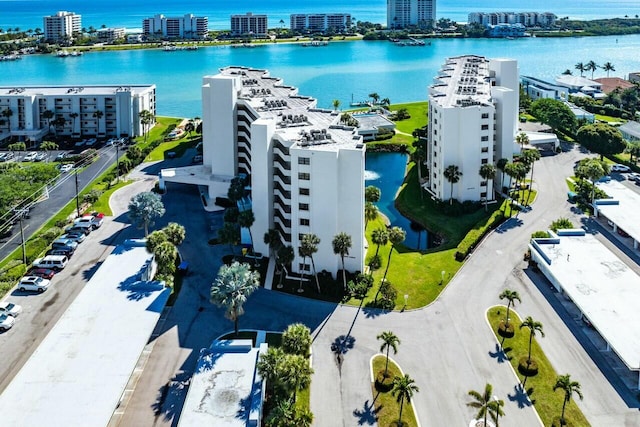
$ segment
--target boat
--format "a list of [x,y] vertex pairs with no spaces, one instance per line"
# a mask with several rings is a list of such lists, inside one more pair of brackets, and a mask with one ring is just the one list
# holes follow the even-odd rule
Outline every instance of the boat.
[[301,46],[305,47],[312,46],[310,47],[315,47],[328,46],[329,42],[327,41],[311,41],[309,42],[305,42],[301,43]]
[[56,54],[57,57],[66,57],[70,56],[70,53],[66,50],[59,50],[61,51],[57,51]]
[[69,56],[74,56],[72,57],[81,56],[83,55],[83,52],[75,50],[71,52]]

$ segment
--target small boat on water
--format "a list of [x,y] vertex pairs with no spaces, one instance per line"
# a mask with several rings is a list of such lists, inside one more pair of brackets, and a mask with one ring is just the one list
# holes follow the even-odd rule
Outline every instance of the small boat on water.
[[12,54],[8,55],[0,56],[0,61],[12,61],[22,59],[21,55],[15,54]]
[[59,50],[61,51],[57,51],[56,54],[57,57],[66,57],[70,56],[70,53],[66,50]]
[[317,47],[328,46],[329,42],[327,41],[312,41],[308,42],[305,42],[301,43],[301,46],[305,47],[309,47],[309,46],[313,47]]

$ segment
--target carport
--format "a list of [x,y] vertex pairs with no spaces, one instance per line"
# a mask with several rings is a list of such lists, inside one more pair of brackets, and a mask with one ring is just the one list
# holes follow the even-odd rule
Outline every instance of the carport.
[[620,228],[633,240],[633,248],[637,250],[640,242],[640,223],[637,219],[637,213],[640,212],[640,195],[617,181],[612,180],[609,182],[595,184],[611,197],[611,199],[597,199],[594,203],[594,213],[597,218],[601,218],[606,221],[610,221],[614,232],[618,232]]

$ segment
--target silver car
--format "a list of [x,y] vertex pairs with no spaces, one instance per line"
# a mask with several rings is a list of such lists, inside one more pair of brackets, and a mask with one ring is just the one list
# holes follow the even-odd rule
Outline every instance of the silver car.
[[4,332],[9,329],[13,326],[15,322],[15,318],[6,314],[1,314],[0,317],[0,331]]
[[5,302],[0,302],[0,315],[5,314],[15,317],[19,315],[22,311],[22,307],[19,305],[13,303]]

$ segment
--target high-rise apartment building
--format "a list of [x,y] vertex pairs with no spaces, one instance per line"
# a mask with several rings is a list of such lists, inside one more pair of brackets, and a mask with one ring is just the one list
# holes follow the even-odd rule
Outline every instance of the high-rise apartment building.
[[171,39],[204,39],[208,37],[208,17],[198,17],[191,14],[186,14],[181,17],[166,17],[160,13],[152,17],[144,19],[142,25],[144,35],[148,37],[155,37]]
[[[517,61],[509,59],[490,59],[473,55],[448,58],[429,88],[429,113],[427,159],[429,174],[425,188],[436,198],[446,200],[452,197],[460,201],[495,200],[489,183],[478,174],[482,164],[495,164],[502,158],[511,160],[516,149],[515,138],[517,126],[519,99],[519,83]],[[452,186],[445,176],[447,166],[456,166],[461,173],[460,180]]]
[[28,141],[38,141],[54,130],[57,135],[79,138],[86,136],[104,137],[141,136],[144,130],[140,123],[139,114],[142,110],[148,110],[155,116],[156,108],[155,85],[135,85],[119,86],[89,85],[87,86],[68,86],[0,87],[0,112],[10,108],[12,113],[9,117],[7,126],[0,127],[0,141],[9,137],[13,137]]
[[238,205],[241,210],[251,206],[256,220],[251,228],[255,250],[268,255],[269,249],[263,240],[264,233],[271,229],[277,230],[284,244],[294,247],[296,257],[291,267],[294,272],[311,272],[311,261],[300,257],[298,252],[303,234],[312,233],[321,239],[314,261],[317,271],[325,270],[335,275],[341,267],[340,258],[333,253],[332,242],[335,235],[343,231],[352,237],[352,246],[345,260],[346,269],[351,272],[362,271],[364,266],[364,193],[365,145],[354,127],[341,125],[338,112],[317,108],[317,101],[313,98],[299,95],[297,88],[285,85],[281,80],[270,76],[267,71],[238,67],[228,67],[215,76],[204,76],[202,89],[203,109],[203,165],[162,170],[160,181],[196,184],[209,189],[202,197],[206,208],[213,209],[216,197],[226,197],[230,181],[235,175],[244,174],[250,178],[250,200]]
[[82,29],[81,16],[72,12],[60,11],[51,16],[46,16],[43,18],[44,34],[44,39],[52,41],[56,43],[63,42],[72,42],[75,33],[79,33]]
[[299,31],[304,32],[308,31],[313,32],[324,32],[328,30],[332,30],[336,32],[343,32],[351,26],[351,14],[335,13],[331,13],[329,14],[294,14],[290,15],[290,29],[293,31]]
[[268,20],[267,15],[255,15],[251,13],[248,13],[244,15],[231,15],[231,34],[235,36],[240,36],[249,35],[259,37],[264,37],[267,35],[268,25]]
[[414,26],[425,28],[432,27],[436,19],[436,0],[387,0],[387,28],[391,29],[404,28]]

